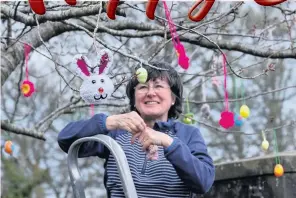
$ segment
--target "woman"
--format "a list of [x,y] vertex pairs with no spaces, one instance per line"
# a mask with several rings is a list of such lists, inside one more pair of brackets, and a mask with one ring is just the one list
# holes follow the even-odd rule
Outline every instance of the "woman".
[[[130,108],[131,112],[122,114],[109,116],[102,114],[96,114],[91,119],[69,123],[60,133],[58,137],[58,142],[63,151],[67,152],[71,144],[76,140],[80,138],[100,134],[105,134],[114,138],[122,147],[126,155],[137,192],[139,198],[159,198],[166,197],[173,198],[190,197],[193,193],[202,194],[207,192],[213,184],[215,172],[213,162],[207,151],[204,141],[199,131],[196,127],[184,124],[175,120],[182,111],[182,95],[183,89],[181,80],[177,72],[166,63],[150,63],[155,66],[167,70],[159,70],[149,67],[145,67],[148,72],[148,78],[147,83],[143,84],[139,83],[136,78],[132,78],[128,84],[126,90],[127,95],[130,101]],[[95,142],[87,142],[82,145],[79,152],[79,157],[94,156],[98,156],[106,159],[105,164],[105,186],[107,190],[108,197],[124,197],[124,193],[116,166],[115,160],[112,154],[102,144]],[[149,150],[153,154],[158,154],[157,159],[152,157],[146,154]]]

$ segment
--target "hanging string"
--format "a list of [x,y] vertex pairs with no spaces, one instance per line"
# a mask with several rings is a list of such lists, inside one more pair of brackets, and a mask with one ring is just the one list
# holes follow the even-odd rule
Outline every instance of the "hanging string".
[[168,25],[170,30],[171,35],[173,44],[175,49],[178,56],[178,64],[184,69],[188,69],[189,65],[189,59],[186,54],[186,51],[184,47],[180,42],[179,37],[177,33],[176,28],[170,16],[170,12],[168,7],[165,1],[166,0],[163,0],[164,10],[165,8],[165,14],[168,21]]
[[275,160],[276,164],[280,164],[280,160],[278,154],[278,149],[277,138],[275,129],[273,129],[274,134],[273,132],[274,143],[275,155]]
[[176,29],[174,25],[170,16],[169,8],[168,7],[165,1],[166,0],[163,0],[163,3],[165,11],[166,18],[167,18],[170,31],[172,37],[172,41],[175,48],[176,48],[179,43],[180,43],[179,38],[176,32]]
[[102,11],[102,9],[103,5],[101,0],[100,3],[100,7],[98,15],[97,20],[96,26],[93,33],[93,44],[95,48],[97,55],[99,54],[99,50],[96,44],[96,33],[99,27],[100,18]]
[[241,94],[242,99],[243,97],[243,104],[246,104],[244,94],[244,87],[243,82],[244,81],[240,80]]
[[239,102],[237,100],[238,98],[237,85],[236,77],[234,77],[234,87],[235,101],[235,108],[238,113],[239,111]]
[[94,116],[94,110],[95,112],[94,108],[94,104],[91,104],[90,107],[91,116]]
[[31,46],[27,44],[25,44],[24,47],[25,61],[25,72],[26,80],[28,80],[29,76],[28,68],[28,64],[29,54],[31,50]]
[[227,88],[227,75],[226,60],[226,55],[223,53],[222,52],[223,58],[223,63],[224,79],[224,83],[225,99],[225,111],[228,111],[229,109],[228,95]]
[[190,111],[189,102],[188,95],[186,101],[187,113],[191,112]]

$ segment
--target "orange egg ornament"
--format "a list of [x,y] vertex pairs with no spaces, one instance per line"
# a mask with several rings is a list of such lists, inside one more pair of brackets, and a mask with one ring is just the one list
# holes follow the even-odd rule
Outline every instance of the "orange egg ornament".
[[4,151],[9,154],[11,155],[13,152],[13,145],[11,141],[6,141],[4,145]]
[[274,168],[274,174],[276,177],[280,177],[284,174],[284,170],[282,165],[280,164],[276,164],[276,166]]

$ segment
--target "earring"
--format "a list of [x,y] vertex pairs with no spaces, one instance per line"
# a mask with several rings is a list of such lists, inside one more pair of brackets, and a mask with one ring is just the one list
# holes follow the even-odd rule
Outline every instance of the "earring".
[[174,103],[171,104],[174,105]]

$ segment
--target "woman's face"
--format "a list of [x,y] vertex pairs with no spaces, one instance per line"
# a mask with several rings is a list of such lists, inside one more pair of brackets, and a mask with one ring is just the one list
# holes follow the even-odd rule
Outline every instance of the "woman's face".
[[138,111],[145,121],[146,120],[156,120],[167,121],[168,117],[168,112],[171,107],[174,103],[175,99],[172,95],[172,93],[169,85],[167,79],[156,78],[158,79],[148,81],[146,84],[138,84],[135,88],[135,106]]

